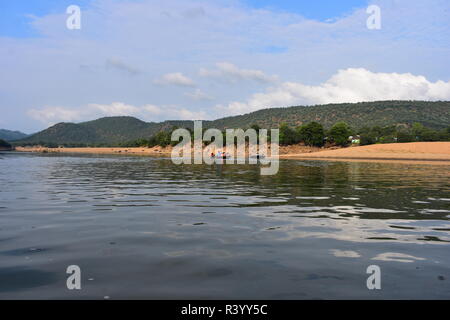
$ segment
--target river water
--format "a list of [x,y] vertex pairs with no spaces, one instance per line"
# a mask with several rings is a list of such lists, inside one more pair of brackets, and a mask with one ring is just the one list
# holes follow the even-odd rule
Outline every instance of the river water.
[[[259,165],[174,165],[168,158],[117,156],[29,154],[0,152],[0,299],[232,299],[450,299],[450,166],[388,163],[306,161],[283,160],[276,176],[261,176]],[[81,268],[81,290],[68,290],[66,268],[75,264]],[[380,267],[381,290],[368,290],[366,269],[372,265]]]

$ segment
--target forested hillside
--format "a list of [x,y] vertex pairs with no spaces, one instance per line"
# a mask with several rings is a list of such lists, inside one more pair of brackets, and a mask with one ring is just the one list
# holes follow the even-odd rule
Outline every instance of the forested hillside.
[[[444,129],[450,125],[450,102],[400,101],[381,101],[377,102],[334,104],[311,106],[299,106],[283,108],[272,108],[260,110],[252,113],[203,122],[204,128],[217,128],[222,130],[228,128],[241,128],[246,129],[255,124],[262,128],[277,128],[283,123],[293,127],[312,122],[319,122],[326,130],[338,122],[345,122],[354,130],[365,127],[384,127],[388,126],[411,127],[413,123],[419,123],[428,128],[435,129]],[[175,127],[193,128],[193,121],[145,122],[132,117],[109,117],[81,123],[60,123],[20,141],[17,144],[29,144],[46,143],[72,145],[115,145],[140,139],[147,139],[161,131],[169,130]]]

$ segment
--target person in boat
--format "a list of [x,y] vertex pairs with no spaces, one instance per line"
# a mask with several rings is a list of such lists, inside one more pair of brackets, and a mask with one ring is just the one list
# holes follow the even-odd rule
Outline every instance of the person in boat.
[[256,155],[251,156],[251,158],[258,159],[256,160],[263,159],[266,157],[264,155],[260,155],[258,152]]
[[228,156],[227,153],[220,151],[218,151],[216,157],[216,158],[221,159],[227,159]]

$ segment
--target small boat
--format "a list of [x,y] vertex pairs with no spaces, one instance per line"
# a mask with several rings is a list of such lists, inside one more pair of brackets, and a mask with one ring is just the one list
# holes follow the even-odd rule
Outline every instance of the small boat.
[[232,157],[227,153],[225,153],[219,152],[219,153],[215,155],[211,154],[211,158],[222,159],[228,159]]

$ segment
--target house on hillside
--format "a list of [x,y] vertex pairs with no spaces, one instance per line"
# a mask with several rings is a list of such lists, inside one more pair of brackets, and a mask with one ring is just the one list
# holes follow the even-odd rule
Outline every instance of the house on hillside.
[[352,145],[353,144],[360,144],[360,135],[355,135],[357,136],[349,136],[349,138],[348,138]]

